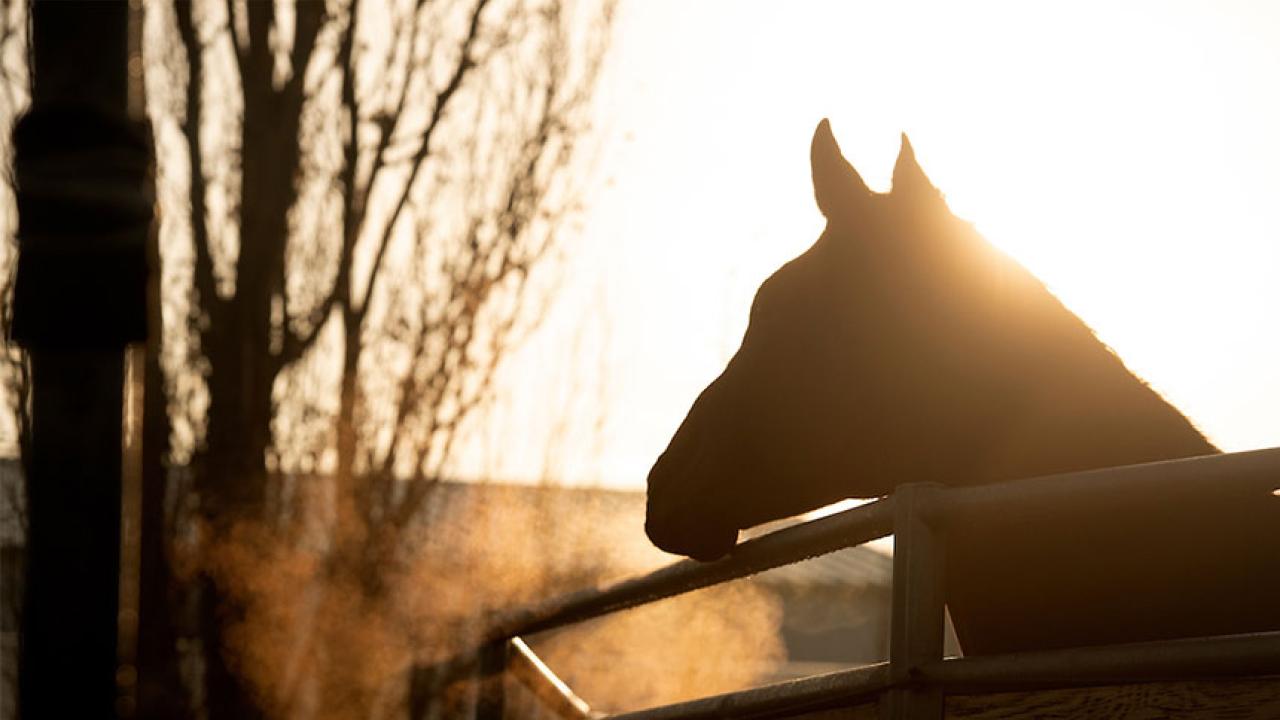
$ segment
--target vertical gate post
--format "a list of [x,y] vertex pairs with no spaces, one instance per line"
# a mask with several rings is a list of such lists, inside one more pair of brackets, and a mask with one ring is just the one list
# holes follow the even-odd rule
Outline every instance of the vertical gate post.
[[43,1],[30,3],[32,103],[13,129],[13,165],[18,211],[18,258],[12,297],[12,340],[28,351],[31,364],[31,445],[24,452],[28,518],[25,585],[19,653],[19,716],[26,718],[104,718],[132,714],[130,672],[117,672],[120,655],[122,429],[125,347],[146,340],[146,242],[153,217],[152,142],[147,123],[129,113],[129,4],[123,0],[66,2]]
[[944,623],[944,581],[945,559],[943,539],[930,513],[945,487],[936,483],[903,484],[894,494],[894,545],[889,669],[893,688],[882,697],[880,715],[883,720],[942,720],[944,702],[941,688],[920,684],[920,668],[925,664],[943,659]]
[[481,649],[479,661],[479,673],[480,685],[476,716],[478,720],[502,720],[505,712],[505,678],[509,660],[510,644],[509,639],[503,638],[490,642]]

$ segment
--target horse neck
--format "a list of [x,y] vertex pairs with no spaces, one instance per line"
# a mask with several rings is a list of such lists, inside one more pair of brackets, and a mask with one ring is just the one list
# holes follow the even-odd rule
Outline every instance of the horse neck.
[[1012,347],[1003,366],[995,369],[1013,386],[1004,390],[1013,401],[1001,430],[988,440],[984,474],[990,479],[1015,478],[1216,453],[1217,449],[1174,407],[1130,371],[1112,351],[1094,336],[1091,330],[1032,277],[1033,288],[1023,284],[1024,296],[1014,307]]

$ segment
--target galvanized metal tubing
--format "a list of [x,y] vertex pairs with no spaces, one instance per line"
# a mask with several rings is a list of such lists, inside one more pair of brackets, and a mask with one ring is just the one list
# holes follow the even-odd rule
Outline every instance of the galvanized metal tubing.
[[[800,525],[778,531],[741,543],[727,557],[707,564],[685,559],[646,575],[621,581],[605,588],[575,592],[497,618],[490,640],[534,633],[582,621],[736,579],[878,539],[893,533],[895,495]],[[996,506],[1012,511],[1019,507],[1072,504],[1090,498],[1167,493],[1178,488],[1217,491],[1228,485],[1270,490],[1280,488],[1280,448],[1167,461],[1041,477],[996,484],[965,487],[938,486],[925,497],[912,501],[917,512],[931,520],[939,516],[953,517]]]
[[655,708],[609,716],[609,720],[695,720],[741,717],[762,718],[790,715],[873,701],[878,695],[893,686],[888,663],[878,663],[873,665],[794,680]]
[[488,636],[492,640],[540,632],[690,592],[884,537],[892,533],[894,499],[890,497],[741,543],[727,557],[708,563],[683,560],[643,576],[622,581],[602,589],[591,589],[569,594],[499,618]]
[[[881,717],[908,720],[943,717],[945,694],[970,694],[1006,690],[1116,684],[1163,680],[1280,675],[1280,632],[1272,632],[948,659],[942,660],[944,542],[940,534],[946,523],[973,513],[1048,506],[1061,507],[1174,493],[1192,497],[1227,492],[1253,497],[1280,492],[1280,448],[1056,475],[989,485],[956,488],[930,483],[901,486],[893,496],[741,543],[729,556],[709,564],[686,560],[606,588],[574,593],[498,618],[480,654],[481,673],[487,678],[480,702],[480,718],[500,718],[503,708],[501,683],[495,681],[511,664],[510,639],[567,625],[750,575],[895,534],[893,609],[890,662],[615,716],[620,720],[685,718],[775,717],[878,700]],[[528,685],[540,685],[549,673],[528,673],[518,673]],[[571,703],[574,716],[583,709]]]
[[[1280,632],[1201,638],[940,660],[924,665],[912,680],[901,680],[959,695],[1007,691],[1106,685],[1168,680],[1280,675]],[[767,718],[871,702],[879,695],[896,687],[888,662],[665,706],[611,716],[609,720],[661,720],[742,717]]]
[[920,682],[945,688],[947,695],[1005,691],[1107,685],[1153,681],[1280,675],[1280,631],[1236,635],[1183,639],[958,658],[931,663],[920,670]]
[[1173,493],[1208,496],[1225,493],[1262,497],[1280,489],[1280,447],[1261,450],[1155,462],[1040,477],[994,484],[947,488],[933,512],[942,514],[948,519],[962,518],[972,513],[997,508],[1006,512],[1014,512],[1021,508],[1094,506],[1119,499],[1165,497]]
[[508,668],[512,675],[519,680],[542,702],[560,717],[578,720],[600,717],[600,713],[593,713],[588,704],[574,693],[528,646],[520,637],[511,640]]

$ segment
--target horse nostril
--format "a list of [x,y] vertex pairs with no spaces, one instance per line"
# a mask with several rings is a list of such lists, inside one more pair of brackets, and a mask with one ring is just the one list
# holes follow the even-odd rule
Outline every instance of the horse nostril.
[[698,535],[690,539],[691,543],[685,546],[683,553],[689,557],[702,562],[708,562],[720,559],[729,553],[736,545],[738,532],[734,529],[706,528]]
[[687,420],[655,462],[648,475],[648,496],[645,527],[646,533],[654,545],[669,553],[688,556],[701,561],[715,560],[727,554],[736,544],[737,528],[721,516],[722,508],[710,506],[706,490],[715,485],[718,472],[714,447],[691,428]]
[[657,510],[651,494],[646,516],[645,532],[654,545],[669,553],[687,556],[700,561],[712,561],[724,556],[735,546],[738,534],[736,528],[722,526],[712,521],[713,514],[695,512],[692,507],[678,508],[673,512],[669,507],[658,506]]

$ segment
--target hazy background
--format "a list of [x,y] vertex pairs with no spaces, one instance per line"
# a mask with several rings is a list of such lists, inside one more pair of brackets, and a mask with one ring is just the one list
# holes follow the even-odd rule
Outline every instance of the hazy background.
[[[422,487],[442,476],[637,489],[694,398],[737,348],[755,288],[774,268],[812,243],[823,227],[809,185],[808,145],[817,120],[830,116],[845,153],[873,188],[885,191],[902,130],[910,134],[920,162],[956,212],[1040,277],[1130,365],[1228,451],[1280,445],[1280,138],[1280,4],[1265,2],[892,3],[622,0],[593,102],[588,171],[572,175],[585,188],[556,232],[556,260],[538,265],[536,293],[517,297],[536,317],[543,296],[552,300],[541,327],[502,362],[493,402],[468,422],[459,453],[407,477]],[[641,533],[641,499],[631,494],[612,511],[563,500],[534,507],[530,488],[501,487],[460,510],[437,497],[399,531],[375,513],[352,524],[337,509],[364,479],[325,460],[345,426],[334,422],[342,341],[335,323],[310,354],[265,387],[277,394],[274,487],[292,487],[280,523],[208,532],[189,515],[173,523],[176,576],[194,598],[242,609],[246,620],[183,655],[218,659],[221,646],[238,653],[245,677],[276,717],[313,717],[336,696],[356,707],[399,706],[407,668],[459,650],[475,639],[481,615],[665,561]],[[730,589],[708,592],[710,605],[657,605],[654,616],[624,615],[546,651],[594,703],[596,693],[624,708],[747,685],[781,659],[777,598]],[[178,102],[167,108],[191,67],[177,46],[204,44],[210,65],[203,87],[211,151],[199,160],[221,214],[240,187],[231,170],[238,137],[234,53],[220,3],[200,3],[203,38],[181,40],[159,0],[147,4],[159,51],[147,71],[152,104],[158,104],[161,178],[178,188],[160,230],[170,254],[185,247],[181,153]],[[207,414],[199,394],[175,382],[169,414],[180,415],[172,464],[181,472],[199,443],[189,420]],[[341,206],[337,185],[322,183],[328,195],[301,202],[315,224],[292,229],[291,241],[338,241],[324,209]],[[389,254],[400,295],[381,295],[382,309],[414,311],[404,248]],[[198,330],[178,305],[176,327],[165,341],[188,381],[193,377],[183,338]],[[406,222],[395,237],[420,249],[460,238]],[[351,373],[374,386],[397,368],[372,350]],[[362,38],[392,36],[394,3],[375,4]],[[315,283],[306,263],[328,257],[314,248],[290,260],[303,296]],[[363,419],[370,448],[383,430],[421,431],[423,420],[390,428],[377,413]],[[0,412],[0,456],[17,450],[12,416]],[[240,233],[218,215],[222,258],[227,265]],[[572,667],[580,643],[601,649],[593,667]],[[442,140],[438,148],[466,151],[467,115],[450,115],[465,144]],[[591,686],[626,665],[626,688]],[[5,66],[21,64],[20,43],[1,44]],[[366,247],[352,254],[360,275],[372,261]],[[190,617],[179,617],[179,637],[198,637]],[[373,206],[404,188],[393,176]],[[223,596],[189,590],[210,577]],[[179,272],[190,257],[166,255],[166,269]],[[678,629],[689,637],[683,646],[654,629]],[[705,647],[721,647],[724,664],[707,663]],[[193,497],[189,482],[175,480],[173,494]],[[358,321],[341,325],[358,340],[366,299]],[[450,194],[416,193],[449,207]],[[326,181],[338,164],[308,170]],[[170,287],[189,299],[190,277]],[[423,119],[425,105],[405,114],[411,124]],[[368,408],[392,407],[375,391]],[[429,416],[448,403],[421,402]],[[420,19],[432,33],[450,24]]]
[[698,2],[648,0],[623,4],[599,100],[602,183],[590,198],[561,298],[544,327],[506,369],[488,451],[473,472],[515,478],[537,476],[544,431],[560,439],[564,481],[641,488],[647,471],[696,395],[738,346],[753,291],[768,273],[816,239],[823,224],[812,202],[807,147],[815,122],[829,115],[845,153],[875,190],[886,190],[900,131],[908,131],[923,166],[958,214],[1034,272],[1141,376],[1183,410],[1223,449],[1235,451],[1280,444],[1280,136],[1280,5],[1267,2],[1085,2],[1057,5],[1020,3]]
[[[1259,1],[1081,2],[1060,6],[1006,2],[803,2],[633,0],[622,3],[597,100],[596,186],[587,193],[577,236],[564,245],[566,272],[545,326],[507,363],[493,410],[460,471],[463,475],[532,480],[552,466],[566,483],[638,487],[698,391],[718,373],[741,339],[751,296],[765,275],[813,242],[823,225],[812,201],[806,148],[816,121],[830,116],[843,150],[874,189],[886,190],[900,131],[908,131],[923,166],[957,212],[1040,277],[1141,375],[1227,451],[1280,445],[1280,202],[1280,4]],[[16,452],[11,416],[0,417],[0,446]]]

